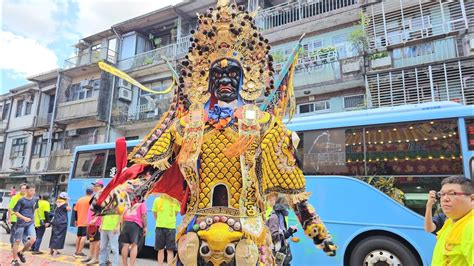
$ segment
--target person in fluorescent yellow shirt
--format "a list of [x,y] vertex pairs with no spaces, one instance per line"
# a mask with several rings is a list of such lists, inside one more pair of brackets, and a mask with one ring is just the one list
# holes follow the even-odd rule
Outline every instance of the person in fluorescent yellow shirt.
[[173,252],[176,248],[176,239],[175,241],[176,233],[176,217],[180,209],[180,204],[174,199],[166,195],[162,194],[155,199],[153,204],[152,211],[154,216],[156,220],[155,239],[155,248],[158,252],[157,256],[158,264],[159,266],[163,265],[164,255],[164,250],[167,250],[168,263],[174,255]]
[[464,177],[449,177],[443,180],[441,184],[442,186],[441,190],[438,194],[443,211],[449,219],[445,223],[437,235],[437,242],[433,253],[432,266],[445,266],[449,265],[458,266],[470,266],[474,265],[474,215],[473,207],[474,201],[474,184],[472,180],[465,178]]
[[13,209],[17,203],[19,199],[26,195],[27,189],[27,184],[24,183],[20,185],[20,193],[15,194],[10,200],[8,208],[9,217],[9,221],[11,225],[10,243],[12,247],[14,242],[13,235],[14,237],[15,228],[17,220],[17,216],[14,214]]
[[33,254],[44,254],[39,249],[41,245],[42,239],[46,229],[49,225],[49,214],[51,210],[50,205],[48,201],[49,195],[44,193],[40,198],[37,203],[37,208],[35,211],[34,218],[36,234],[36,240],[32,248]]

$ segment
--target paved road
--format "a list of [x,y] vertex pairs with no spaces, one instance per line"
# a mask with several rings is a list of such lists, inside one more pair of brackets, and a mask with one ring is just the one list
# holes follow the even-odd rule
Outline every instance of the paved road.
[[[67,234],[65,247],[61,254],[54,257],[50,256],[47,251],[48,251],[49,240],[51,233],[51,228],[47,229],[40,248],[46,254],[40,255],[33,255],[27,251],[26,255],[27,263],[21,265],[30,266],[52,266],[75,265],[85,265],[80,263],[81,258],[76,260],[72,255],[75,251],[75,235],[70,233]],[[6,266],[10,264],[12,258],[10,245],[9,242],[9,235],[0,227],[0,266]],[[151,249],[147,249],[146,252],[148,256],[145,258],[142,257],[137,259],[136,265],[145,266],[156,266],[156,252]],[[86,244],[86,247],[84,253],[88,254],[89,252]],[[122,265],[121,260],[119,265]]]

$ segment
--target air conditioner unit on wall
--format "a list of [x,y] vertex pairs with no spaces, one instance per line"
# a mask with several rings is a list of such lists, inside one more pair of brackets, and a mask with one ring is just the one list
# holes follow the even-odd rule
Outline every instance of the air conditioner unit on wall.
[[68,137],[77,136],[80,134],[78,133],[77,129],[72,129],[70,130],[66,130],[66,134]]
[[124,87],[120,87],[119,89],[119,93],[118,98],[121,100],[131,102],[132,100],[132,90],[128,89]]
[[81,86],[82,87],[86,89],[92,89],[93,87],[93,82],[92,80],[84,79],[86,80],[82,80],[80,84]]
[[49,132],[47,131],[45,132],[43,132],[42,137],[43,140],[48,139],[49,135]]
[[469,44],[470,50],[474,50],[474,37],[470,39],[469,42],[470,46]]
[[123,79],[119,79],[118,86],[119,88],[123,88],[131,90],[131,84],[125,80]]
[[61,174],[60,176],[59,174],[58,181],[58,185],[67,184],[68,179],[67,175]]

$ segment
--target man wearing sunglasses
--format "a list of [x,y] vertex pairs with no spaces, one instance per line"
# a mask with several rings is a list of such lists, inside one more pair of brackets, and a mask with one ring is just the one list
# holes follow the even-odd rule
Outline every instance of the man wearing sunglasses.
[[469,266],[474,265],[474,213],[473,209],[474,199],[474,185],[472,180],[462,177],[449,177],[443,180],[441,184],[442,186],[441,191],[436,194],[440,200],[441,208],[448,218],[443,226],[437,235],[437,242],[433,254],[432,265],[446,265]]

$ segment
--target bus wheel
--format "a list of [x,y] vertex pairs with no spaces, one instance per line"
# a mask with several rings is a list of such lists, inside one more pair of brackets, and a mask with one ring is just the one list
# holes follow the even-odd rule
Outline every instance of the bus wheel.
[[392,238],[385,236],[372,236],[364,239],[355,246],[350,256],[350,266],[371,265],[379,266],[392,265],[413,265],[420,266],[416,256],[411,250],[402,243]]

